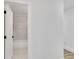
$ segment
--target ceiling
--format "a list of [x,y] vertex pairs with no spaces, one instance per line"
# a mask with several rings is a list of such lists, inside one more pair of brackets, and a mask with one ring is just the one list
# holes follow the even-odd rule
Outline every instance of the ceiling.
[[[9,3],[13,12],[16,13],[27,13],[27,5],[20,4],[14,3]],[[68,10],[69,9],[74,8],[74,0],[64,0],[64,10]]]
[[14,3],[10,3],[10,6],[14,14],[27,14],[28,8],[27,10],[27,5],[23,4]]

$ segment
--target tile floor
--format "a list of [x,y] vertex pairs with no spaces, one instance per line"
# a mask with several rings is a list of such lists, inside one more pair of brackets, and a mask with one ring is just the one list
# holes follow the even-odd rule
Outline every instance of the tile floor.
[[13,56],[14,54],[13,59],[28,59],[28,50],[24,49],[21,49],[17,48],[19,49],[14,49],[14,51]]
[[66,50],[64,50],[64,55],[65,59],[74,59],[74,54],[73,53]]

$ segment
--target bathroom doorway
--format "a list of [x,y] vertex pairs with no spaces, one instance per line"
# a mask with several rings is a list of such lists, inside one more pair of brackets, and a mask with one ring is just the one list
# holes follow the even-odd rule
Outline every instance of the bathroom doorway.
[[22,3],[18,2],[10,2],[6,1],[5,3],[5,7],[4,5],[5,9],[4,14],[6,11],[5,17],[4,15],[5,24],[4,28],[5,26],[5,31],[3,32],[5,32],[4,36],[5,42],[5,59],[28,59],[28,43],[29,45],[28,40],[29,42],[28,37],[29,32],[28,34],[29,30],[28,31],[29,26],[28,25],[30,24],[28,19],[31,19],[29,17],[29,13],[30,9],[29,8],[29,4],[28,3],[24,3],[20,2]]

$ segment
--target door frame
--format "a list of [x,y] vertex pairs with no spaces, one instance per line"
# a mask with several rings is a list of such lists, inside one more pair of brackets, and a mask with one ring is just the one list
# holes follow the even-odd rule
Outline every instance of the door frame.
[[[13,36],[13,13],[10,7],[9,4],[5,4],[5,7],[4,7],[4,28],[6,28],[4,29],[4,59],[7,59],[7,58],[9,59],[12,58],[13,55],[13,51],[12,50],[13,50],[13,38],[12,37]],[[8,15],[11,17],[8,17]],[[7,54],[7,53],[10,53],[10,54]],[[12,19],[10,20],[10,19]],[[10,57],[9,56],[10,55]],[[10,15],[9,15],[10,14]],[[8,51],[8,52],[7,52]]]
[[[24,2],[24,1],[4,1],[5,3],[17,3],[17,4],[23,4],[23,5],[26,5],[28,7],[28,16],[27,17],[28,17],[27,22],[28,24],[27,24],[27,28],[28,30],[27,30],[27,33],[28,33],[28,39],[27,40],[28,41],[28,59],[30,59],[32,57],[30,56],[31,54],[30,54],[30,50],[32,49],[30,48],[33,45],[31,44],[32,43],[32,38],[31,38],[31,23],[32,23],[32,20],[31,20],[31,10],[32,10],[32,3],[27,1],[27,2]],[[28,5],[28,6],[27,5]],[[5,44],[5,43],[4,44]]]

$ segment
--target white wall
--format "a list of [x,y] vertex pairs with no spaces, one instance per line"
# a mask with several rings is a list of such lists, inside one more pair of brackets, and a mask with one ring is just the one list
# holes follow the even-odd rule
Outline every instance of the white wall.
[[65,48],[73,52],[74,50],[74,12],[73,8],[71,9],[70,9],[66,11],[65,12]]
[[63,38],[63,19],[64,21],[63,16],[64,16],[63,13],[63,0],[32,0],[32,26],[31,31],[32,29],[31,33],[32,31],[31,35],[32,41],[31,39],[32,44],[30,48],[31,48],[30,53],[31,54],[29,58],[32,59],[59,59],[63,58],[63,52],[64,54],[63,49],[63,44],[64,46],[63,41],[64,43]]

